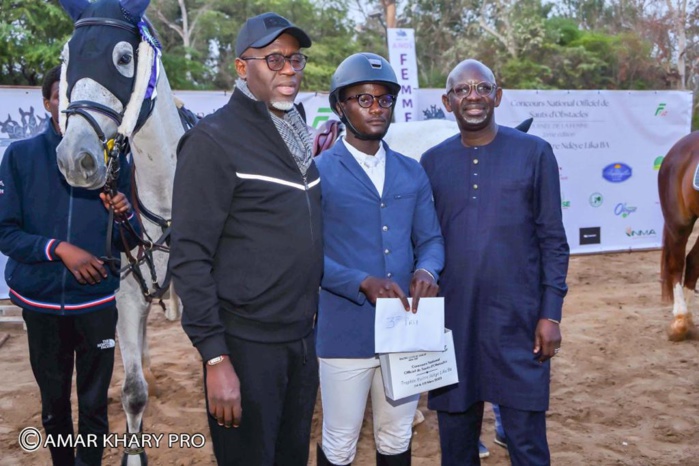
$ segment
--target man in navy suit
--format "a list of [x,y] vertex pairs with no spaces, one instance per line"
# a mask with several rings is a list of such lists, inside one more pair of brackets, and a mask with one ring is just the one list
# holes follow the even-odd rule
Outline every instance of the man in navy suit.
[[[409,465],[411,458],[410,444],[413,420],[419,395],[392,402],[384,394],[381,371],[374,347],[375,302],[378,297],[401,298],[407,311],[417,312],[420,297],[434,297],[438,294],[437,278],[444,265],[444,246],[427,177],[421,166],[414,160],[392,151],[382,140],[390,124],[395,103],[400,87],[389,63],[379,55],[360,53],[349,57],[340,64],[331,80],[330,105],[348,129],[347,135],[315,160],[321,177],[325,272],[322,280],[317,330],[317,353],[320,358],[320,375],[323,410],[322,444],[317,450],[319,466],[350,464],[354,458],[368,394],[372,397],[377,465]],[[408,304],[407,295],[413,296],[412,305]]]
[[512,464],[516,466],[546,466],[550,464],[550,454],[546,437],[546,411],[549,405],[550,359],[559,352],[562,339],[559,327],[566,284],[569,249],[562,220],[558,165],[550,145],[542,139],[496,123],[494,114],[503,94],[491,70],[476,60],[464,60],[449,73],[443,104],[454,115],[461,132],[427,151],[420,160],[431,182],[448,259],[440,284],[445,301],[445,323],[453,332],[459,383],[431,391],[428,406],[438,412],[443,466],[479,465],[478,439],[481,428],[484,401],[498,404]]

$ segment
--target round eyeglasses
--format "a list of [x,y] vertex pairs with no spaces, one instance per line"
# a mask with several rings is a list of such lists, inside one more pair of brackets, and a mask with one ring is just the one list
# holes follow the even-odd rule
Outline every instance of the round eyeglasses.
[[287,60],[294,71],[300,71],[305,68],[308,58],[306,55],[300,53],[296,53],[286,56],[280,53],[273,53],[262,57],[240,57],[241,60],[265,60],[268,67],[271,71],[281,71],[284,67]]
[[497,85],[493,83],[483,81],[478,83],[469,83],[459,84],[455,86],[446,93],[448,94],[453,92],[454,96],[460,99],[467,97],[471,92],[474,88],[477,95],[483,97],[491,95],[497,87]]
[[352,100],[356,100],[360,107],[365,108],[370,108],[373,104],[375,99],[377,101],[379,106],[383,108],[391,108],[396,101],[396,96],[391,94],[387,94],[376,96],[369,94],[363,93],[365,94],[359,94],[352,96],[346,97],[344,101]]

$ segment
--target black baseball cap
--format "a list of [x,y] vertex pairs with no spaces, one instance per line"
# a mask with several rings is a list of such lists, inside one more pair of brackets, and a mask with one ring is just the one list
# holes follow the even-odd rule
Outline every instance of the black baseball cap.
[[307,34],[301,29],[294,25],[287,19],[273,12],[269,12],[247,19],[238,34],[235,48],[237,56],[240,57],[247,48],[262,48],[274,41],[277,37],[283,33],[288,33],[297,39],[301,47],[307,48],[311,46],[311,40]]

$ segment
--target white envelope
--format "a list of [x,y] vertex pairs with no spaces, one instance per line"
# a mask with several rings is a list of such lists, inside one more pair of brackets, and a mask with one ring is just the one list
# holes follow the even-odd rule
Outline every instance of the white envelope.
[[[417,313],[406,312],[399,298],[377,298],[375,322],[375,353],[411,352],[420,351],[444,351],[444,298],[440,297],[433,298],[420,298]],[[412,298],[407,299],[412,305]]]

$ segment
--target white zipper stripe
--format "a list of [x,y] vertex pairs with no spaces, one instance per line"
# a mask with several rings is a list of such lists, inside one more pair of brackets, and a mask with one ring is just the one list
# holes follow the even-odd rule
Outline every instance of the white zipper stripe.
[[[294,183],[280,179],[261,175],[248,174],[236,172],[236,176],[242,179],[252,179],[280,184],[286,186],[291,187],[305,191],[306,187],[302,184]],[[308,189],[316,185],[320,182],[320,178],[319,178],[308,184]]]

